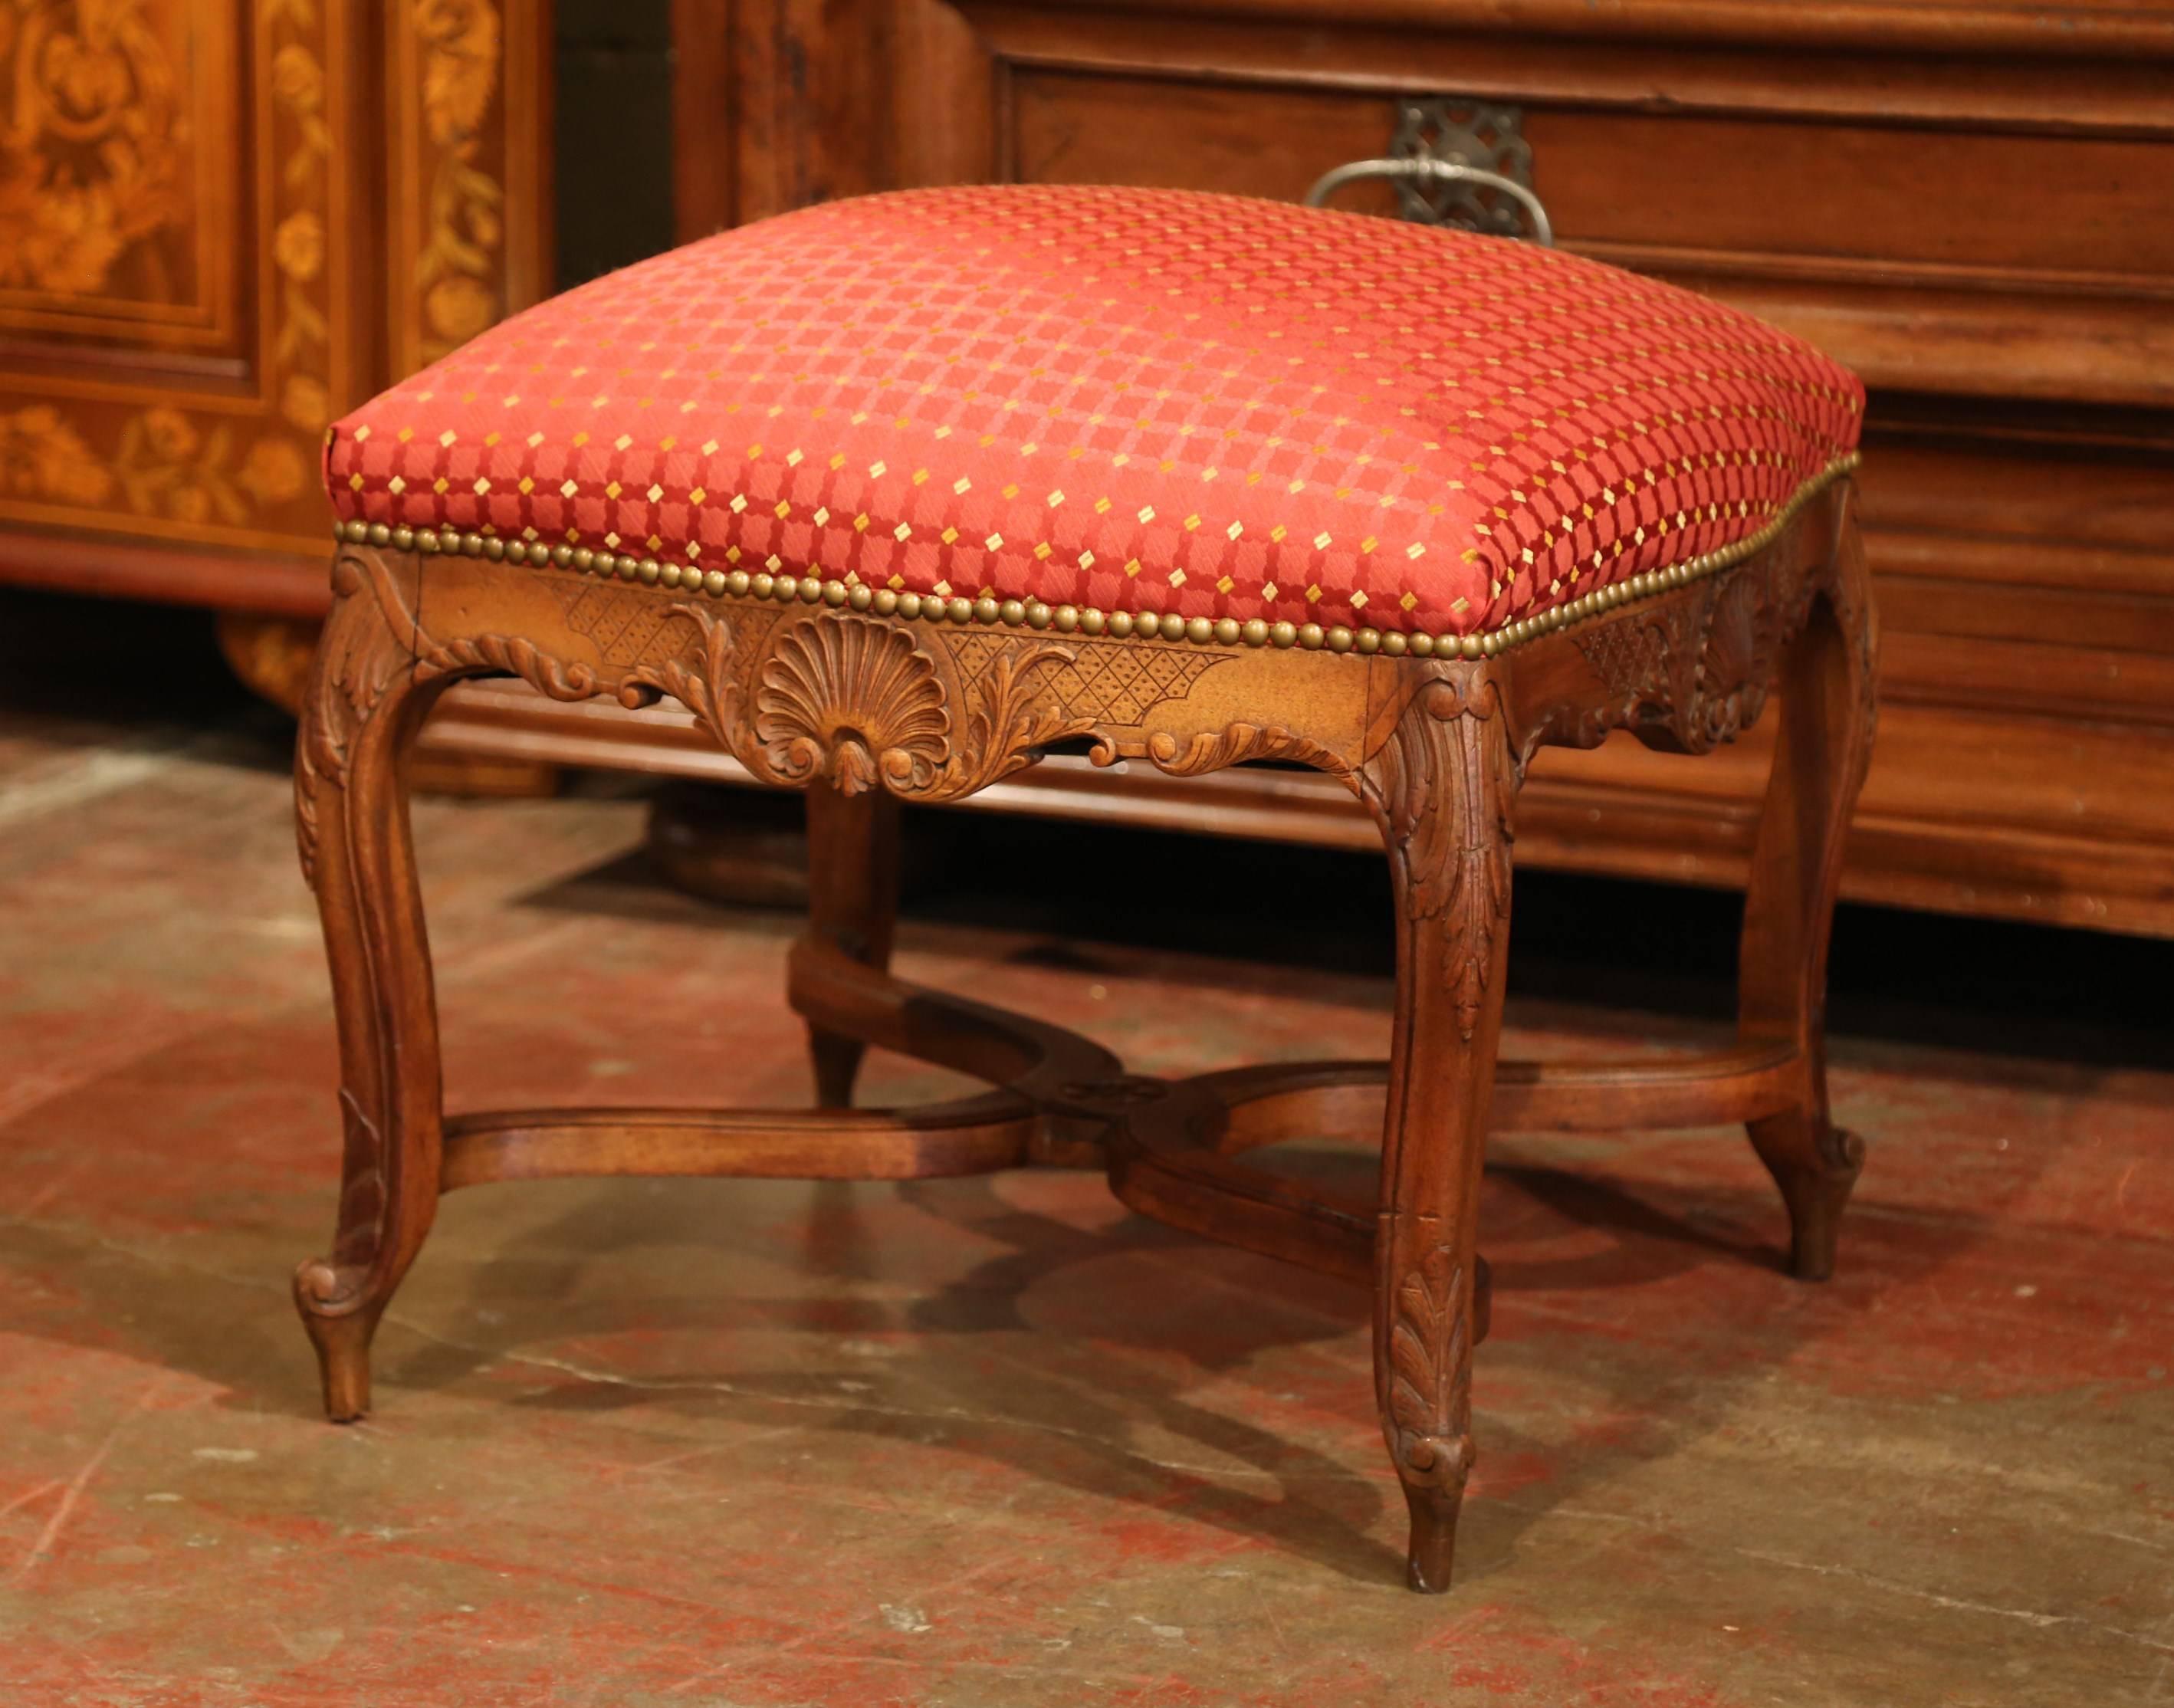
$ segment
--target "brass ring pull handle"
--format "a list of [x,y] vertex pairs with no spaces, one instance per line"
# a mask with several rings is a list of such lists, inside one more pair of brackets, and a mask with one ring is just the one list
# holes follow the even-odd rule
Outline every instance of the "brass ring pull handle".
[[1553,229],[1544,203],[1530,188],[1500,174],[1446,159],[1378,158],[1346,163],[1323,175],[1307,192],[1303,200],[1307,207],[1323,207],[1330,197],[1351,182],[1375,178],[1467,183],[1498,192],[1517,202],[1529,218],[1533,241],[1542,246],[1554,247]]

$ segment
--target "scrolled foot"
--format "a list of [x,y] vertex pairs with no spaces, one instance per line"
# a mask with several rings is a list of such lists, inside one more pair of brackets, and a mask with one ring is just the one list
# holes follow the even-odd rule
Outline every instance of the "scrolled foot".
[[1464,1487],[1473,1457],[1469,1438],[1409,1437],[1398,1465],[1409,1512],[1408,1584],[1415,1592],[1430,1594],[1446,1593],[1451,1584],[1457,1527]]
[[331,1265],[319,1259],[304,1262],[296,1271],[294,1289],[298,1311],[318,1358],[326,1417],[335,1424],[356,1421],[366,1414],[370,1406],[370,1348],[383,1306],[364,1300],[354,1284]]
[[1755,1146],[1781,1192],[1791,1223],[1790,1274],[1808,1282],[1828,1280],[1834,1271],[1841,1219],[1865,1160],[1866,1147],[1861,1137],[1824,1122],[1816,1124],[1792,1115],[1750,1123],[1749,1131]]

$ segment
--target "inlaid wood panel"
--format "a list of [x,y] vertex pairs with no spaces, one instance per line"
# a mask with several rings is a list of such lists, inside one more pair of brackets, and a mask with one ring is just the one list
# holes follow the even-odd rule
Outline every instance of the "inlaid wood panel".
[[387,8],[388,157],[391,198],[387,234],[387,277],[400,283],[390,299],[391,373],[404,376],[436,359],[516,309],[547,295],[550,226],[541,139],[549,133],[551,88],[545,68],[549,48],[547,8],[518,0],[414,0]]
[[282,610],[322,608],[322,543],[330,517],[316,478],[322,435],[336,414],[540,293],[549,224],[541,210],[548,86],[539,73],[549,8],[533,0],[17,0],[0,8],[0,577]]
[[0,16],[0,85],[8,111],[0,154],[0,306],[11,325],[73,338],[122,339],[172,353],[225,349],[240,318],[241,280],[222,238],[236,223],[242,141],[222,117],[231,110],[249,18],[241,5],[103,8],[78,0],[10,8]]

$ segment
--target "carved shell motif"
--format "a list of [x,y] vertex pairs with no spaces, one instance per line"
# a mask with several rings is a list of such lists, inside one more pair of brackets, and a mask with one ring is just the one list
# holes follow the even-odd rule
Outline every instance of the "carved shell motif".
[[933,662],[908,631],[896,625],[840,613],[796,625],[781,637],[761,667],[756,698],[755,734],[771,768],[783,781],[798,783],[827,778],[845,794],[860,793],[883,781],[900,793],[924,790],[949,758],[949,716],[944,689]]

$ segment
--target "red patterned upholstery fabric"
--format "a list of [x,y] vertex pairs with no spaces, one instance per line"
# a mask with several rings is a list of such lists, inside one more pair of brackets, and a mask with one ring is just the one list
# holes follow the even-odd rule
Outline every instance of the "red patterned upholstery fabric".
[[1791,337],[1690,293],[1555,251],[1408,223],[1214,195],[1122,188],[1014,186],[917,191],[830,203],[700,241],[568,293],[500,325],[338,423],[327,441],[326,480],[339,517],[587,546],[709,570],[788,570],[916,593],[1468,636],[1747,538],[1856,443],[1863,393],[1852,374]]

